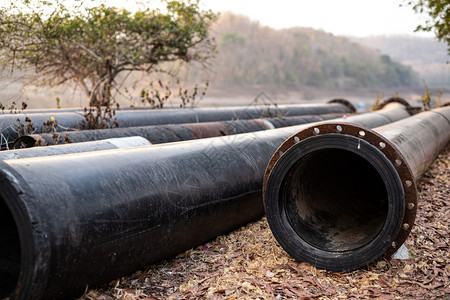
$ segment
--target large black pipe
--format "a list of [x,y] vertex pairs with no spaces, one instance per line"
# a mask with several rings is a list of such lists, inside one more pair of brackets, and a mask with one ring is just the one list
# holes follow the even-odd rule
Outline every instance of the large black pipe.
[[450,108],[441,108],[421,113],[400,121],[371,130],[358,125],[345,124],[338,122],[312,126],[292,135],[277,149],[268,165],[264,182],[264,196],[265,210],[270,227],[279,244],[297,260],[310,263],[316,267],[333,271],[341,271],[358,269],[374,261],[382,256],[389,257],[404,243],[414,223],[417,205],[416,182],[421,176],[450,139]]
[[43,146],[61,144],[75,143],[113,138],[117,138],[133,136],[140,136],[145,138],[153,144],[157,144],[212,137],[244,133],[291,126],[333,119],[343,116],[341,114],[328,114],[324,115],[311,115],[245,120],[239,120],[212,122],[150,126],[144,126],[78,131],[73,131],[43,134],[24,135],[16,139],[12,146],[13,149],[28,148],[38,146]]
[[153,110],[118,111],[115,116],[117,119],[119,126],[131,127],[138,126],[191,123],[224,121],[229,120],[244,120],[273,117],[307,115],[313,115],[335,113],[340,113],[342,114],[355,112],[355,109],[351,103],[347,102],[346,104],[340,103],[323,103],[309,104],[289,105],[267,106],[260,106],[208,108],[181,109]]
[[113,138],[95,141],[82,142],[78,143],[57,145],[53,146],[21,149],[17,149],[6,151],[0,151],[0,160],[18,159],[25,158],[45,156],[61,155],[66,154],[88,152],[124,148],[128,148],[142,146],[147,146],[152,144],[147,139],[137,136],[130,136],[132,137]]
[[[110,121],[110,126],[127,127],[172,124],[210,122],[229,120],[233,120],[254,119],[264,117],[271,117],[305,115],[336,113],[349,113],[354,111],[354,107],[349,103],[345,104],[339,103],[330,103],[326,104],[321,103],[317,104],[310,104],[270,106],[233,107],[219,108],[172,109],[156,110],[147,110],[117,111],[114,116]],[[84,125],[85,118],[83,113],[69,112],[64,113],[49,113],[45,114],[41,113],[28,115],[26,113],[9,115],[11,114],[0,115],[0,145],[2,150],[10,148],[13,141],[21,135],[21,130],[17,128],[25,126],[28,133],[34,133],[60,131],[65,131],[65,128],[74,129],[86,129]],[[55,124],[55,119],[58,126],[43,126],[44,123]],[[31,122],[33,126],[29,126]]]
[[[273,152],[285,139],[305,126],[296,126],[244,134],[135,148],[33,158],[0,161],[0,298],[9,296],[13,299],[49,299],[80,295],[86,287],[110,280],[162,259],[169,257],[238,227],[261,216],[264,212],[261,191],[265,168]],[[404,109],[393,105],[376,112],[340,119],[339,122],[354,122],[368,126],[378,126],[389,123],[395,117],[399,119],[409,116]]]

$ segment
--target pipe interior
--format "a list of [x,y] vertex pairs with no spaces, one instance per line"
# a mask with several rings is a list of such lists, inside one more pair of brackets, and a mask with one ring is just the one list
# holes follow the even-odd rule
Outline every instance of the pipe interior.
[[6,204],[0,196],[0,300],[12,294],[17,284],[19,278],[21,263],[21,250],[19,236],[17,227],[13,217],[9,209]]
[[291,168],[280,192],[281,199],[285,205],[287,219],[300,238],[312,246],[325,251],[348,251],[364,246],[376,237],[385,224],[388,210],[388,200],[387,191],[382,178],[374,167],[367,161],[356,153],[340,149],[328,149],[313,152],[304,156]]
[[15,141],[13,145],[13,149],[18,149],[35,147],[36,145],[36,141],[33,137],[27,136],[22,136],[15,140]]

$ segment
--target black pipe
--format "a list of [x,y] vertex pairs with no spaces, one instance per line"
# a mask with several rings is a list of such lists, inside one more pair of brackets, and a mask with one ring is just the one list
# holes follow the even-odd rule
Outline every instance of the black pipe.
[[228,135],[237,134],[284,127],[316,122],[338,118],[343,114],[327,114],[325,115],[309,115],[261,119],[195,123],[152,126],[145,126],[105,129],[53,133],[43,134],[24,135],[16,139],[12,145],[12,149],[28,148],[36,146],[43,146],[60,144],[75,143],[113,138],[127,137],[132,136],[140,136],[145,138],[153,144],[156,144]]
[[[271,117],[305,115],[336,113],[340,113],[344,114],[352,111],[352,104],[331,103],[329,104],[308,104],[277,106],[261,106],[239,107],[213,108],[184,109],[144,110],[122,111],[116,111],[115,115],[109,121],[111,127],[130,127],[169,124],[173,124],[207,122],[230,120],[254,119],[264,117]],[[27,133],[54,132],[66,131],[63,128],[74,129],[87,129],[84,123],[86,120],[83,113],[69,112],[65,113],[51,113],[45,114],[41,113],[28,115],[26,113],[18,114],[10,114],[0,115],[0,142],[1,150],[9,149],[13,141],[19,136],[25,133],[17,128],[25,127]],[[55,119],[58,125],[56,126],[50,126],[55,124]],[[44,126],[43,123],[50,124],[49,126]]]
[[[9,296],[13,299],[49,299],[76,296],[83,292],[87,285],[92,286],[129,273],[149,264],[174,255],[256,219],[264,213],[261,195],[265,167],[275,149],[289,136],[307,126],[301,125],[251,133],[143,147],[44,157],[0,161],[0,227],[3,232],[0,236],[0,298]],[[383,115],[392,108],[400,119],[409,115],[401,108],[389,106],[380,111],[339,120],[339,122],[357,122],[361,124],[386,124],[391,121]]]
[[450,108],[440,108],[435,110],[421,113],[403,120],[370,130],[365,127],[337,122],[311,126],[289,137],[275,152],[267,168],[264,183],[264,196],[265,210],[270,228],[280,245],[292,256],[299,261],[310,263],[318,268],[334,271],[354,270],[369,264],[382,256],[389,257],[404,243],[414,223],[417,206],[416,182],[443,148],[450,141]]
[[18,159],[45,156],[61,155],[66,154],[87,152],[113,149],[126,148],[151,145],[151,143],[145,138],[137,136],[130,136],[132,137],[113,138],[95,141],[82,142],[71,144],[66,144],[44,147],[39,147],[22,149],[18,149],[6,151],[0,151],[0,160]]
[[[96,107],[69,107],[67,108],[37,108],[15,109],[11,110],[7,109],[0,111],[0,115],[17,114],[45,114],[52,113],[50,114],[68,112],[73,112],[82,113],[90,111],[94,112],[98,111]],[[180,106],[165,106],[162,108],[157,108],[157,109],[147,106],[141,106],[139,107],[114,107],[113,109],[116,111],[150,110],[173,109],[180,109]],[[101,107],[102,111],[104,111],[105,107]],[[189,107],[185,109],[190,109]]]
[[64,131],[75,130],[81,127],[84,120],[85,120],[83,116],[77,113],[63,112],[65,113],[46,114],[48,113],[37,113],[30,116],[26,114],[8,114],[0,115],[0,150],[9,149],[16,138],[21,135],[37,132],[43,132]]
[[[41,114],[71,112],[75,112],[82,113],[86,112],[91,111],[95,113],[98,109],[95,107],[70,107],[68,108],[46,108],[11,110],[3,110],[0,115],[17,114]],[[188,111],[194,109],[198,109],[203,110],[205,108],[193,107],[180,108],[179,106],[165,106],[161,108],[154,108],[147,106],[140,107],[114,107],[113,110],[116,111],[125,111],[146,110],[161,111],[161,109],[168,110],[184,111]],[[327,102],[331,104],[336,103],[342,104],[347,107],[349,113],[355,113],[356,109],[348,100],[339,98],[340,99],[333,99]],[[240,107],[220,107],[219,110],[228,109],[235,110],[239,111],[243,107],[239,106]],[[284,108],[292,107],[298,105],[283,105]],[[269,106],[258,106],[261,108],[266,108]],[[206,108],[206,109],[218,110],[216,108]],[[272,109],[278,107],[275,105],[271,107]],[[105,107],[101,107],[102,111],[104,111]],[[248,107],[258,107],[253,105]]]
[[129,127],[155,125],[209,122],[232,120],[243,120],[273,117],[287,116],[310,115],[337,113],[351,113],[353,109],[351,104],[347,105],[340,103],[331,103],[329,104],[311,104],[289,105],[267,106],[232,107],[212,108],[176,109],[169,109],[160,111],[154,110],[117,111],[115,116],[120,127]]

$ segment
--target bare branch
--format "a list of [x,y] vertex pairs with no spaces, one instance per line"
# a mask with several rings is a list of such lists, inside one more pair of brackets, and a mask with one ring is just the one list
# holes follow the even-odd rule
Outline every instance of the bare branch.
[[102,62],[105,60],[102,57],[98,56],[95,52],[83,45],[77,42],[72,39],[64,37],[62,37],[62,39],[72,43],[84,50],[90,54],[98,60],[98,61]]

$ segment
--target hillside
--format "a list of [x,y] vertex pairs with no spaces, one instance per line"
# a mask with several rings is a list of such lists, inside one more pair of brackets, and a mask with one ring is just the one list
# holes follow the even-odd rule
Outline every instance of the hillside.
[[433,38],[421,38],[409,36],[370,36],[372,37],[356,38],[352,38],[350,39],[360,44],[371,48],[381,53],[387,54],[391,56],[395,59],[401,62],[419,62],[425,64],[440,63],[444,63],[450,59],[450,58],[447,54],[447,49],[446,44],[440,42]]
[[364,46],[368,47],[381,53],[387,54],[403,64],[410,66],[419,74],[419,78],[424,80],[430,86],[441,87],[439,86],[450,87],[450,64],[446,63],[450,58],[447,52],[446,44],[438,42],[435,38],[421,38],[406,36],[373,36],[362,38],[350,38],[354,41]]
[[263,86],[264,88],[295,89],[306,86],[336,90],[346,90],[356,88],[385,88],[411,86],[416,85],[418,81],[411,67],[403,65],[388,56],[359,45],[345,37],[338,37],[328,33],[308,28],[294,28],[282,30],[275,30],[261,25],[244,16],[229,14],[223,14],[213,29],[217,40],[219,53],[216,58],[211,64],[209,73],[206,77],[203,70],[194,69],[189,72],[190,81],[199,82],[209,77],[211,84],[220,89],[226,89],[232,87],[240,87]]

